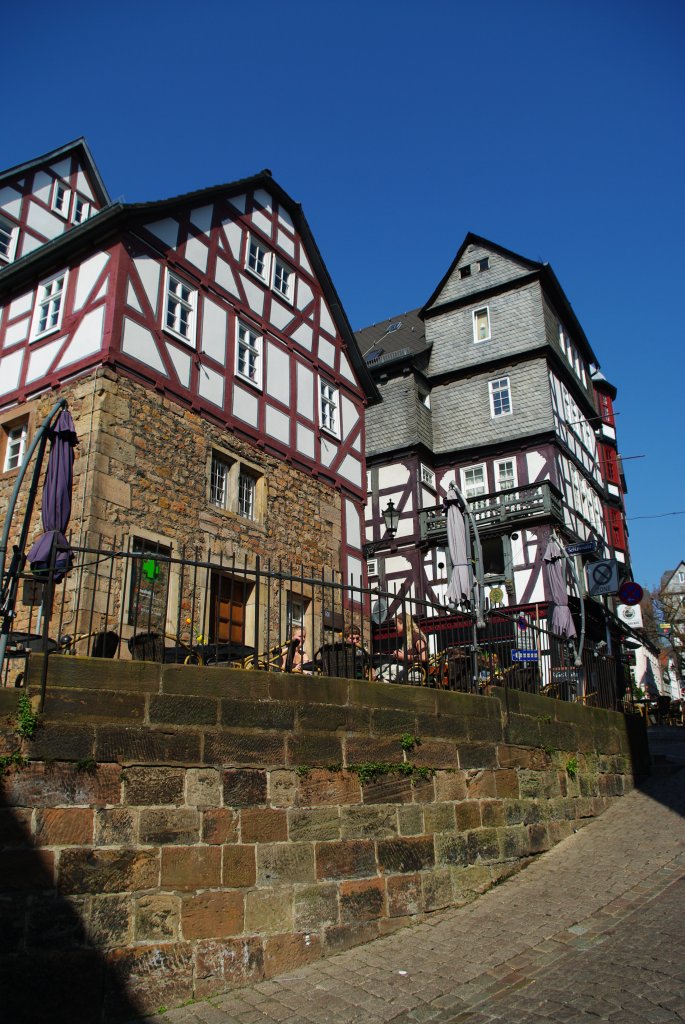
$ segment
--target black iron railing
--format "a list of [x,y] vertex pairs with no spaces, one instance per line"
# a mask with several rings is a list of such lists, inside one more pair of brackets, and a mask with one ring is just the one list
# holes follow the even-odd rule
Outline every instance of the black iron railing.
[[[3,685],[21,685],[26,659],[34,651],[105,658],[117,658],[280,671],[298,668],[313,674],[342,675],[481,693],[496,684],[609,708],[623,709],[623,666],[600,645],[587,644],[578,665],[574,645],[549,631],[538,607],[519,612],[499,608],[488,611],[484,628],[478,629],[470,616],[405,594],[369,588],[363,580],[344,582],[337,571],[220,556],[187,549],[175,553],[160,544],[137,541],[126,546],[74,548],[74,564],[63,581],[53,586],[49,569],[39,577],[23,573],[2,672]],[[408,627],[400,634],[396,625],[400,616]]]

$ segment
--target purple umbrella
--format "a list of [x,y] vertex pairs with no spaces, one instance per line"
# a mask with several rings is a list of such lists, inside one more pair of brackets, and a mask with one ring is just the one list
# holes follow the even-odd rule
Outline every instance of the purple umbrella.
[[60,414],[54,427],[50,432],[51,444],[42,497],[42,522],[45,533],[34,543],[27,556],[33,572],[43,571],[51,567],[53,547],[56,547],[54,580],[59,583],[70,567],[74,556],[64,534],[71,516],[74,448],[78,441],[72,416],[65,408]]
[[552,629],[559,635],[571,638],[576,636],[576,629],[568,605],[568,595],[566,581],[566,570],[565,555],[556,536],[552,533],[549,538],[543,558],[549,593],[553,602]]
[[448,603],[456,606],[470,602],[472,585],[471,568],[467,553],[466,527],[463,513],[456,490],[450,485],[445,503],[447,507],[447,529],[448,545],[452,572],[446,594]]

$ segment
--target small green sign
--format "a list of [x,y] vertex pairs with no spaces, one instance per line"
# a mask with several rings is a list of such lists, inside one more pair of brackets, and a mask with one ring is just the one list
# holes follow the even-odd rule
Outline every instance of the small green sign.
[[160,570],[159,564],[153,559],[147,559],[141,563],[141,571],[144,577],[149,580],[154,580],[159,576]]

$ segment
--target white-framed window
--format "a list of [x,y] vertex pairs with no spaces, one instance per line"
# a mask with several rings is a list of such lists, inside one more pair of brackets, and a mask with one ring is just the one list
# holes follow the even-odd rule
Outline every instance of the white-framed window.
[[28,438],[28,418],[19,422],[3,425],[4,441],[4,447],[3,472],[9,472],[18,468],[24,463]]
[[491,336],[489,312],[489,307],[483,307],[473,311],[473,331],[474,341],[478,342],[482,341],[489,340]]
[[305,627],[305,621],[309,600],[301,595],[288,592],[286,600],[286,614],[288,634],[289,636],[293,630]]
[[236,360],[236,371],[238,376],[256,386],[261,388],[262,372],[262,339],[260,335],[244,322],[237,320]]
[[238,483],[238,514],[244,518],[251,520],[255,520],[256,510],[256,495],[257,481],[254,475],[241,465],[239,470]]
[[68,272],[63,271],[40,284],[38,290],[38,297],[35,309],[31,336],[33,340],[53,332],[60,328],[64,309],[64,301]]
[[274,257],[273,289],[277,292],[291,304],[293,301],[294,271],[278,257]]
[[51,206],[53,211],[57,213],[65,219],[69,218],[71,195],[71,191],[67,185],[59,179],[55,179],[52,190]]
[[74,224],[79,224],[84,222],[90,217],[91,207],[90,203],[83,197],[77,193],[74,193],[72,208],[72,220]]
[[434,471],[422,463],[420,466],[420,478],[423,485],[435,491],[435,475]]
[[229,489],[230,473],[233,463],[219,453],[213,451],[211,460],[210,475],[210,493],[209,497],[210,503],[220,508],[227,509],[229,505]]
[[484,463],[461,469],[462,489],[465,497],[470,500],[487,493],[487,487],[486,468]]
[[495,462],[496,489],[500,491],[513,489],[517,488],[516,460],[512,458]]
[[254,236],[250,235],[248,238],[248,244],[246,262],[247,269],[249,270],[263,281],[268,283],[270,270],[270,254],[264,245]]
[[14,258],[18,234],[18,227],[2,217],[0,217],[0,260],[7,262],[11,262]]
[[498,417],[511,414],[512,410],[510,383],[509,376],[494,379],[489,382],[489,388],[491,411],[492,417]]
[[320,381],[320,422],[321,428],[338,437],[340,436],[339,411],[339,389],[323,378]]
[[368,577],[374,577],[378,575],[378,559],[371,559],[367,561],[367,573]]
[[264,495],[264,476],[256,467],[247,465],[226,453],[218,450],[212,450],[209,465],[209,502],[216,507],[228,511],[255,522],[263,519]]
[[681,584],[685,584],[685,572],[679,570],[678,575],[678,583]]
[[197,300],[197,291],[179,277],[167,269],[166,284],[166,294],[164,312],[164,329],[175,337],[190,345],[194,345],[195,337],[195,312]]

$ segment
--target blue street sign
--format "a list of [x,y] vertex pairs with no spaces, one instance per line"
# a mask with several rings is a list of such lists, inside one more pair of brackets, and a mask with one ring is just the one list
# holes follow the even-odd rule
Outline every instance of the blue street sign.
[[538,653],[536,649],[513,649],[511,652],[512,661],[529,662],[538,662]]
[[573,555],[590,553],[594,553],[597,548],[597,544],[596,540],[589,540],[587,541],[566,545],[566,553],[569,555]]

